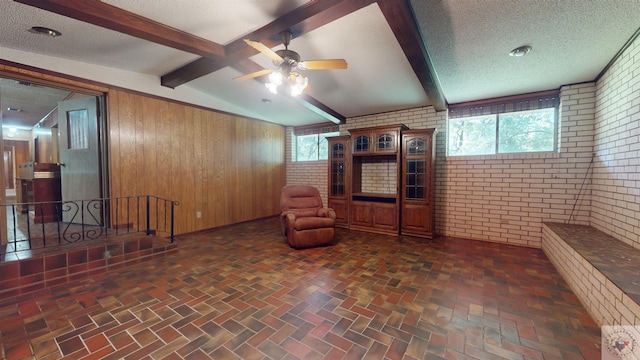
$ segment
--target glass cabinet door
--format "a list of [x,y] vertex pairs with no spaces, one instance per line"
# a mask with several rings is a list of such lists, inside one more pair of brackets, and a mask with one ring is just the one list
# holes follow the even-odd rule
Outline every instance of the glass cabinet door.
[[425,156],[427,152],[427,140],[419,138],[410,139],[406,144],[405,177],[405,195],[407,200],[421,200],[426,199],[427,193],[427,160]]
[[345,196],[345,162],[343,161],[332,161],[331,166],[331,196]]
[[437,130],[433,129],[424,129],[408,130],[402,133],[402,179],[401,230],[401,234],[430,238],[434,236],[435,227],[434,176],[434,143]]
[[376,146],[376,151],[394,151],[395,149],[395,135],[390,133],[384,133],[386,134],[382,134],[377,137]]
[[349,228],[350,204],[348,198],[351,190],[350,187],[351,172],[350,168],[351,164],[351,136],[345,135],[327,138],[328,144],[328,182],[327,187],[328,203],[328,207],[334,210],[336,227]]
[[361,135],[356,138],[354,142],[354,153],[364,152],[368,152],[371,150],[370,145],[370,138],[369,136]]
[[331,167],[330,171],[331,181],[330,188],[331,196],[345,196],[345,190],[346,178],[345,174],[346,166],[346,147],[343,143],[333,144],[331,151]]
[[427,141],[424,139],[419,138],[415,138],[407,142],[407,148],[406,150],[407,156],[415,156],[426,155],[427,149],[426,150]]
[[426,160],[406,160],[406,199],[411,200],[421,200],[426,199]]

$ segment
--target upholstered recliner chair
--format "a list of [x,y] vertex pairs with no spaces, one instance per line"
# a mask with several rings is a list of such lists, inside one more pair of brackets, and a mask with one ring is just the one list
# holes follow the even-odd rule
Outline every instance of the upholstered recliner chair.
[[322,199],[317,189],[313,186],[299,185],[290,185],[282,188],[280,200],[281,220],[283,234],[286,238],[290,246],[297,249],[331,244],[334,239],[335,220],[336,216],[333,209],[323,207]]

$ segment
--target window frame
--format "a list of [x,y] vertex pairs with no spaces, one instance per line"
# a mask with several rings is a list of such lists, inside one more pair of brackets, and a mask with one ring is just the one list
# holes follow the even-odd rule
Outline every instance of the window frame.
[[[496,126],[496,142],[495,155],[527,154],[534,153],[545,153],[556,152],[558,149],[559,140],[558,136],[559,118],[559,114],[558,107],[553,108],[544,108],[529,110],[525,110],[503,113],[496,114],[497,119]],[[544,111],[549,109],[553,109],[553,144],[551,150],[528,151],[506,152],[500,152],[500,139],[499,135],[500,129],[500,117],[508,114],[512,114],[527,111],[529,112],[534,111]]]
[[[545,154],[558,153],[560,146],[560,128],[561,124],[560,109],[560,90],[551,90],[542,92],[465,103],[450,105],[447,115],[446,157],[461,158],[495,157],[534,154]],[[518,113],[526,111],[546,110],[553,109],[553,145],[551,150],[506,152],[500,152],[500,117],[506,115]],[[478,154],[450,154],[451,147],[450,142],[451,138],[450,134],[452,122],[461,119],[470,119],[490,116],[494,117],[494,141],[493,148],[491,153]]]
[[[294,128],[292,139],[292,157],[291,161],[296,162],[304,162],[327,161],[329,157],[328,141],[321,142],[321,139],[326,139],[327,137],[338,136],[340,135],[338,125],[333,123],[325,123],[319,124],[298,127]],[[304,136],[315,136],[316,146],[317,151],[315,159],[306,159],[300,160],[299,157],[300,152],[298,150],[298,139]],[[327,157],[323,158],[319,157],[321,153],[326,153]],[[324,145],[326,151],[323,152],[321,145]]]

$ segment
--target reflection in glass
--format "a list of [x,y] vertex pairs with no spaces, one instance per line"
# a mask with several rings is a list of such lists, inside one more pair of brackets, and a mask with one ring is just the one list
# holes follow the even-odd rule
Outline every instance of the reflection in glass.
[[345,161],[333,161],[331,164],[331,196],[345,196]]
[[411,156],[412,155],[425,155],[426,153],[426,141],[423,139],[413,139],[408,142],[407,147],[407,155]]
[[369,151],[370,147],[369,146],[369,137],[365,136],[360,136],[356,138],[355,143],[354,151],[357,152],[364,152]]
[[406,160],[406,198],[409,199],[426,199],[426,160]]
[[345,145],[341,144],[334,144],[332,148],[331,158],[333,159],[340,158],[345,158],[346,153],[346,149]]
[[390,134],[383,134],[378,137],[377,142],[377,149],[380,150],[393,150],[394,146],[394,136]]

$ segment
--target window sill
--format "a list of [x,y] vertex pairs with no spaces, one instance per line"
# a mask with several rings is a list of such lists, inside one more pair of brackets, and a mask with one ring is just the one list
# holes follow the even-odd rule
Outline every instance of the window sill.
[[553,151],[547,152],[523,153],[500,154],[482,155],[449,156],[445,156],[445,161],[459,161],[482,160],[516,160],[539,159],[551,159],[560,158],[560,153]]

